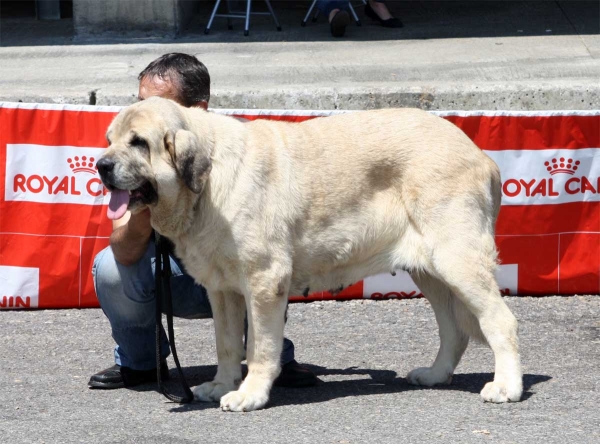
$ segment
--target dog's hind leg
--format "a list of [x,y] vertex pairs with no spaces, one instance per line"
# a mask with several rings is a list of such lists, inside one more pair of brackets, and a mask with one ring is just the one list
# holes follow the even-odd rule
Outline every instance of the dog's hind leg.
[[280,358],[282,349],[285,314],[289,289],[289,277],[282,278],[274,276],[270,273],[261,273],[260,277],[254,277],[250,279],[249,292],[246,296],[248,311],[248,336],[247,349],[248,375],[238,390],[227,394],[221,400],[221,408],[226,411],[251,411],[264,407],[268,401],[270,391],[274,381],[280,372]]
[[218,362],[218,367],[216,375],[213,381],[204,383],[194,389],[194,399],[201,401],[219,401],[223,395],[237,389],[242,380],[241,365],[244,351],[243,346],[244,318],[245,308],[243,296],[237,293],[209,292],[209,298],[213,314],[215,331]]
[[438,384],[447,384],[451,382],[454,371],[468,345],[469,337],[458,325],[455,309],[456,302],[447,285],[441,282],[430,275],[423,273],[412,273],[411,277],[429,301],[433,309],[439,327],[440,347],[436,358],[432,366],[417,368],[408,373],[407,378],[409,383],[415,385],[432,386]]
[[489,233],[478,233],[473,226],[471,230],[464,230],[464,237],[454,235],[437,244],[433,256],[435,269],[441,280],[447,284],[453,293],[477,319],[484,338],[494,352],[495,360],[495,372],[494,381],[487,384],[480,394],[485,401],[498,403],[520,400],[522,393],[522,375],[518,350],[517,321],[501,297],[494,273],[496,266],[495,245],[493,235]]

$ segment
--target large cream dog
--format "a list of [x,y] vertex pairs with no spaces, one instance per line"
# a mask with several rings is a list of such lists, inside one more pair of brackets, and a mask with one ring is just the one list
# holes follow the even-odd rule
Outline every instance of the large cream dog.
[[[262,121],[240,123],[233,118],[182,107],[167,99],[151,98],[120,111],[106,134],[110,146],[97,164],[104,184],[113,192],[108,217],[118,218],[128,209],[134,212],[150,207],[152,227],[172,240],[188,272],[207,289],[214,315],[219,367],[215,379],[194,389],[196,400],[219,401],[223,410],[250,411],[266,406],[274,379],[278,376],[287,296],[322,290],[337,290],[371,275],[401,269],[407,270],[432,305],[439,327],[441,346],[432,366],[412,370],[407,377],[409,383],[427,386],[449,383],[471,336],[488,343],[495,355],[495,377],[480,392],[485,402],[519,401],[522,393],[522,376],[518,351],[517,321],[501,298],[494,274],[497,258],[493,232],[500,203],[500,179],[498,167],[453,124],[417,109],[392,109],[352,113],[297,123]],[[249,319],[247,354],[249,373],[241,384],[241,361],[244,353],[242,337],[245,308]]]

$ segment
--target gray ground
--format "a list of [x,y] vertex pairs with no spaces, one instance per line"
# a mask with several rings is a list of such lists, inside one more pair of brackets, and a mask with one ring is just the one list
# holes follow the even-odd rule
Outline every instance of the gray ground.
[[[437,327],[426,300],[324,302],[290,305],[287,334],[295,342],[298,361],[310,363],[323,382],[318,387],[305,389],[274,389],[267,409],[244,414],[220,412],[216,404],[196,403],[184,406],[169,403],[150,385],[136,390],[92,391],[85,386],[90,375],[111,364],[112,341],[108,323],[99,309],[50,311],[0,312],[0,336],[4,343],[0,368],[0,443],[138,442],[142,443],[217,442],[305,442],[309,443],[412,442],[518,442],[523,443],[600,442],[600,412],[597,405],[600,352],[600,298],[594,295],[563,298],[505,298],[519,320],[525,391],[523,402],[503,405],[484,404],[477,393],[492,378],[493,358],[488,348],[472,343],[461,363],[450,388],[420,389],[407,385],[404,375],[415,366],[429,365],[438,349]],[[212,320],[176,320],[178,350],[189,381],[193,386],[210,379],[217,368]],[[177,378],[174,367],[170,376]]]

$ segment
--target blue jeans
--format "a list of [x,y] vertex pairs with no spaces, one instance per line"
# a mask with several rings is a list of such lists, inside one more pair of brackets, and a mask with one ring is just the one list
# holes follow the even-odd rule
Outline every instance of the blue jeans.
[[[321,11],[328,17],[331,12],[335,9],[339,9],[341,10],[348,9],[348,0],[318,0],[316,7]],[[380,3],[385,0],[374,0]]]
[[[96,255],[92,270],[96,294],[100,304],[111,325],[112,335],[116,343],[114,354],[116,364],[138,370],[148,370],[156,367],[155,348],[155,283],[154,279],[155,261],[155,245],[150,241],[146,253],[135,265],[125,266],[116,261],[111,248],[107,247]],[[172,271],[171,286],[174,316],[190,319],[213,318],[206,290],[195,282],[185,271],[180,261],[171,255],[170,262]],[[289,339],[284,338],[281,362],[282,366],[294,359],[294,345]],[[171,353],[164,329],[161,334],[163,359]]]

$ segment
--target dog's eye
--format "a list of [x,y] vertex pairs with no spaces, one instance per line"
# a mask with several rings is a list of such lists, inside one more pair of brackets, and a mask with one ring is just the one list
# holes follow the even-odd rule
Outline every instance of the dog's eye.
[[147,141],[143,139],[138,136],[135,136],[131,139],[130,144],[132,146],[141,147],[146,148],[144,147],[148,147]]

